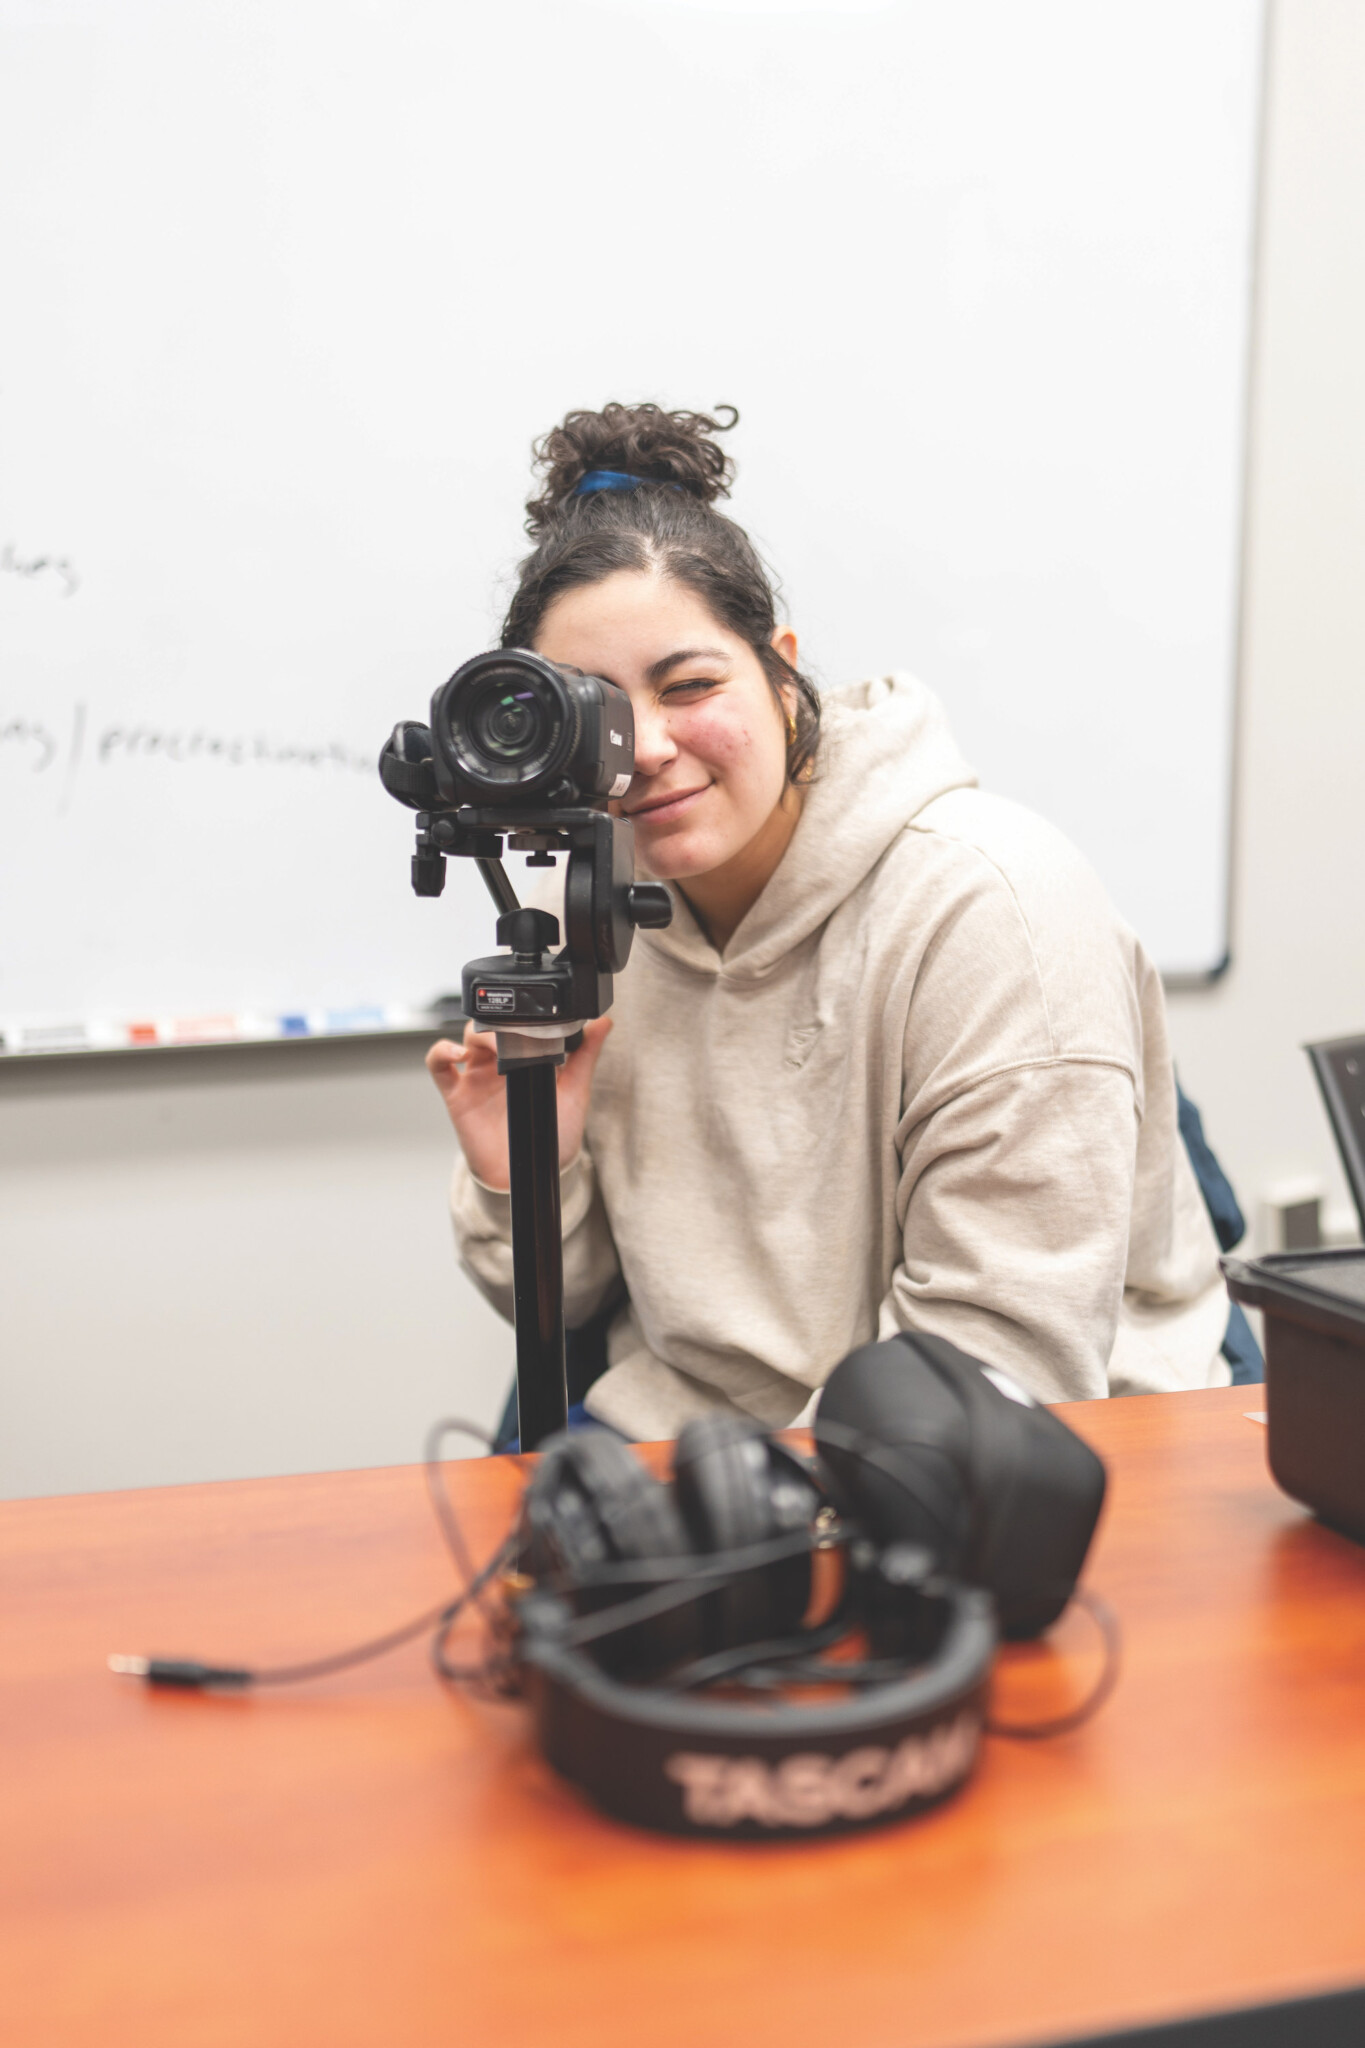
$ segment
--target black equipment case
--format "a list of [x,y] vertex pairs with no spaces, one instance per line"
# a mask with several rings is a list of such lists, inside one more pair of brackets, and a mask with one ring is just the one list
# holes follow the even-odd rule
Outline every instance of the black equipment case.
[[1365,1543],[1365,1247],[1276,1254],[1255,1260],[1223,1259],[1231,1298],[1264,1313],[1268,1455],[1272,1475],[1283,1490],[1339,1530]]

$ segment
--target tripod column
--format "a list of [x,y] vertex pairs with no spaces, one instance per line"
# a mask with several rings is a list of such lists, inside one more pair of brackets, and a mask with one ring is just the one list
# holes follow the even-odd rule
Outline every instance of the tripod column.
[[545,1437],[566,1427],[568,1406],[563,1308],[563,1257],[560,1197],[556,1073],[564,1054],[559,1047],[541,1057],[505,1063],[510,1165],[519,1438],[521,1450],[535,1450]]

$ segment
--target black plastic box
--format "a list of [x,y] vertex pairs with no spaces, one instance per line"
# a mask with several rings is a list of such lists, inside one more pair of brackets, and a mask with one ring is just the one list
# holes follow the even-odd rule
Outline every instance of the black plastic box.
[[1269,1465],[1278,1486],[1334,1527],[1365,1543],[1365,1247],[1276,1254],[1256,1260],[1222,1260],[1232,1299],[1264,1312]]

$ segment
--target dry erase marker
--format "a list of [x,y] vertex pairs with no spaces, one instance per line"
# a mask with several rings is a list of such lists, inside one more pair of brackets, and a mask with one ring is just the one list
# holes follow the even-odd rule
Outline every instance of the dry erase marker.
[[170,1037],[174,1043],[206,1043],[236,1040],[240,1035],[238,1020],[234,1015],[219,1014],[200,1017],[176,1019],[170,1027]]
[[329,1010],[326,1014],[326,1031],[334,1033],[382,1030],[385,1026],[386,1019],[384,1010],[375,1004],[347,1009]]

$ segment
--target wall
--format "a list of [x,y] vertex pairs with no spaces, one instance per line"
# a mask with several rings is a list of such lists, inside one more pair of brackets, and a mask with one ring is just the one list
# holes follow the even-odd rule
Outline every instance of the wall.
[[331,1043],[109,1056],[0,1069],[0,1234],[5,1264],[0,1426],[0,1494],[14,1495],[409,1461],[419,1456],[426,1425],[441,1413],[494,1421],[513,1372],[512,1337],[456,1268],[444,1200],[454,1139],[421,1062],[422,1046]]
[[1276,1181],[1303,1173],[1319,1180],[1332,1204],[1349,1200],[1302,1043],[1365,1032],[1365,930],[1360,913],[1365,854],[1365,322],[1365,13],[1357,0],[1282,0],[1273,15],[1252,430],[1231,967],[1214,989],[1171,997],[1172,1032],[1183,1083],[1204,1111],[1207,1129],[1249,1211]]
[[[0,1240],[5,1248],[0,1493],[18,1494],[410,1460],[428,1419],[445,1411],[491,1420],[511,1373],[511,1339],[455,1270],[442,1206],[451,1141],[413,1047],[407,1045],[266,1047],[0,1069]],[[1171,999],[1173,1034],[1183,1077],[1245,1199],[1288,1172],[1313,1171],[1339,1200],[1345,1191],[1300,1042],[1365,1028],[1365,949],[1360,940],[1359,887],[1365,872],[1365,810],[1356,787],[1365,757],[1365,123],[1365,11],[1356,0],[1281,0],[1273,31],[1249,527],[1233,964],[1216,988]]]

